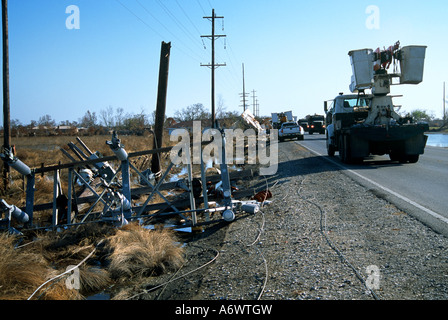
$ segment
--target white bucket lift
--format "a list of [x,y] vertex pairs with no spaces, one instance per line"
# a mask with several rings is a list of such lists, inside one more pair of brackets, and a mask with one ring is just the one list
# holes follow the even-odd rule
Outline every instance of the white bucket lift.
[[406,46],[401,49],[401,56],[400,65],[401,71],[400,84],[419,84],[423,79],[424,63],[426,50],[427,46]]
[[361,49],[359,50],[354,50],[349,52],[350,59],[352,68],[352,79],[350,86],[350,90],[353,92],[359,89],[366,89],[371,87],[373,78],[373,70],[372,49]]
[[[366,89],[372,89],[372,93],[379,95],[384,95],[390,93],[390,86],[394,84],[417,84],[421,83],[423,79],[424,63],[426,50],[427,46],[416,45],[406,46],[399,49],[399,41],[396,44],[382,51],[378,48],[375,52],[371,49],[365,49],[353,50],[348,53],[349,54],[353,73],[351,78],[351,82],[349,87],[351,92],[355,92]],[[394,66],[394,72],[388,74],[387,70],[391,64],[391,62],[399,61],[400,68],[399,72]],[[392,83],[392,78],[399,78],[399,83]]]

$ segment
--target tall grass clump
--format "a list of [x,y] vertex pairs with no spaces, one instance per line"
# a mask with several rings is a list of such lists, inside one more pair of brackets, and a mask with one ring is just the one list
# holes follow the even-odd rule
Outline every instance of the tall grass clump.
[[129,278],[159,275],[169,270],[178,268],[184,263],[183,250],[177,242],[173,232],[167,229],[157,230],[148,230],[136,224],[130,224],[123,227],[113,236],[108,239],[108,245],[111,251],[109,258],[110,262],[109,271],[113,278]]

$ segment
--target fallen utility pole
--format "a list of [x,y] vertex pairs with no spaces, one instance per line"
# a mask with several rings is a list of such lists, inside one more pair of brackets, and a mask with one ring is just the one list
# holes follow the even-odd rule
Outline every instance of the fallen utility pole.
[[[2,0],[2,37],[3,59],[3,123],[4,139],[3,148],[10,151],[11,147],[10,130],[10,106],[9,83],[9,51],[8,28],[8,14],[7,7],[8,3],[7,0]],[[10,170],[8,164],[4,161],[3,174],[3,179],[5,190],[8,188],[9,170]]]
[[211,17],[202,17],[205,19],[211,19],[212,25],[212,35],[204,35],[200,37],[205,37],[211,39],[212,48],[211,52],[212,56],[211,64],[201,64],[201,66],[211,67],[211,115],[212,127],[215,128],[215,69],[221,66],[226,66],[226,63],[220,64],[215,64],[215,40],[221,37],[226,37],[226,35],[215,35],[215,19],[221,19],[225,18],[221,16],[216,16],[213,8]]
[[[163,143],[163,137],[166,103],[167,93],[168,79],[169,63],[171,44],[170,42],[166,43],[162,41],[161,50],[159,73],[158,94],[157,101],[155,122],[154,135],[154,140],[155,144],[154,149],[161,148]],[[161,172],[160,157],[160,152],[152,155],[151,171],[157,175]]]

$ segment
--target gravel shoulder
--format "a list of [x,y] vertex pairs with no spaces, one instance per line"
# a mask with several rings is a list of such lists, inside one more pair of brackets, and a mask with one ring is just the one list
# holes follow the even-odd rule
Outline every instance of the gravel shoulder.
[[[442,236],[379,196],[355,182],[333,165],[317,157],[295,142],[290,141],[279,144],[279,167],[276,176],[258,177],[252,184],[259,188],[267,184],[274,197],[257,214],[242,214],[232,223],[220,222],[206,227],[204,232],[185,238],[186,262],[183,268],[175,273],[166,275],[156,282],[171,281],[161,289],[141,295],[139,299],[182,300],[425,300],[448,300],[448,238]],[[154,283],[145,285],[147,289],[158,285]]]

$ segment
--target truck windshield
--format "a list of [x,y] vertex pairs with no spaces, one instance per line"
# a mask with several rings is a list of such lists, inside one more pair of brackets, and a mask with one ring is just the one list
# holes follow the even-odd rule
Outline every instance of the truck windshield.
[[344,99],[344,105],[343,103],[344,108],[352,108],[356,106],[358,107],[369,106],[369,103],[368,99],[364,98],[358,98],[360,99],[354,98],[350,99]]

